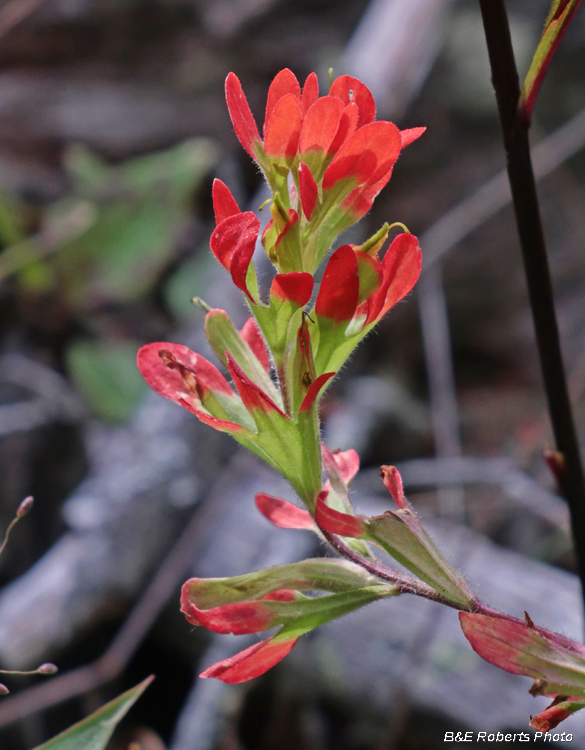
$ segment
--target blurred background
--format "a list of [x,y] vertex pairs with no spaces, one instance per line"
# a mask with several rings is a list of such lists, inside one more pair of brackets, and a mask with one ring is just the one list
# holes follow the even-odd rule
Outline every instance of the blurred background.
[[[332,448],[357,448],[363,467],[354,484],[358,512],[381,512],[388,502],[377,472],[381,462],[399,465],[412,503],[453,562],[466,572],[481,597],[498,607],[580,640],[582,632],[581,602],[565,507],[541,456],[551,438],[509,193],[501,171],[505,165],[478,4],[466,0],[2,0],[0,14],[0,528],[6,528],[23,497],[34,494],[35,509],[17,528],[0,563],[0,663],[6,669],[33,669],[45,660],[59,664],[60,678],[5,678],[13,695],[0,700],[1,750],[29,750],[152,673],[158,676],[115,735],[111,750],[382,750],[445,747],[445,731],[521,731],[546,703],[528,695],[529,680],[505,674],[476,658],[459,630],[456,612],[405,597],[371,606],[306,636],[282,664],[251,684],[232,686],[196,679],[199,671],[256,641],[195,631],[178,612],[179,586],[188,577],[234,575],[324,552],[309,534],[273,529],[254,509],[256,490],[291,497],[279,478],[186,412],[148,392],[135,367],[136,348],[155,339],[182,342],[206,353],[202,313],[189,302],[198,295],[242,324],[247,312],[207,245],[213,225],[211,182],[220,176],[245,208],[255,210],[263,200],[261,177],[235,138],[224,102],[223,81],[231,69],[239,76],[258,122],[262,122],[267,87],[278,70],[289,66],[301,81],[314,69],[325,92],[330,68],[363,79],[378,101],[378,118],[429,129],[403,156],[372,211],[344,240],[359,243],[386,221],[403,221],[421,239],[425,271],[414,293],[394,309],[353,358],[323,403],[325,441]],[[581,439],[585,431],[585,12],[580,10],[559,49],[536,104],[532,138],[567,369]],[[519,74],[526,73],[550,0],[508,0]],[[574,733],[573,748],[585,747],[585,722],[578,713],[561,728]]]

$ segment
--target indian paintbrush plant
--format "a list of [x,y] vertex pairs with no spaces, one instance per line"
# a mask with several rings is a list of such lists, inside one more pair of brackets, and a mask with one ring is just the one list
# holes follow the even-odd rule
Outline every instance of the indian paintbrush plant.
[[[216,225],[210,240],[211,250],[242,294],[251,314],[241,331],[236,329],[226,312],[197,301],[206,310],[205,333],[228,379],[218,367],[180,343],[156,342],[139,349],[138,365],[147,383],[161,395],[188,409],[206,425],[230,434],[289,480],[304,508],[261,492],[255,497],[258,510],[278,528],[312,530],[340,554],[340,559],[312,559],[229,578],[191,579],[183,586],[181,608],[189,622],[217,633],[250,634],[280,627],[274,635],[207,669],[202,675],[235,684],[260,676],[286,656],[302,634],[371,602],[407,593],[425,597],[458,610],[463,631],[476,653],[504,670],[534,678],[532,694],[553,696],[553,704],[530,722],[534,728],[548,730],[585,704],[585,648],[553,632],[492,609],[475,595],[465,578],[438,550],[404,495],[401,478],[395,466],[382,466],[382,480],[397,508],[370,518],[355,515],[348,489],[360,466],[356,451],[333,451],[321,442],[319,403],[329,385],[358,344],[415,285],[422,266],[418,239],[404,228],[383,251],[393,225],[386,224],[362,245],[343,244],[329,254],[338,235],[361,219],[389,180],[401,151],[422,135],[425,127],[401,131],[394,123],[376,120],[376,104],[366,85],[347,74],[331,81],[328,94],[320,97],[317,76],[311,73],[302,88],[293,73],[285,68],[273,79],[268,92],[262,137],[237,77],[231,72],[226,81],[227,106],[239,142],[263,172],[271,192],[271,219],[260,237],[260,221],[252,211],[242,211],[226,185],[217,179],[212,186]],[[259,238],[276,272],[267,299],[261,299],[252,258]],[[382,549],[410,572],[406,574],[379,562],[371,547]],[[321,265],[325,267],[317,290],[314,277]]]

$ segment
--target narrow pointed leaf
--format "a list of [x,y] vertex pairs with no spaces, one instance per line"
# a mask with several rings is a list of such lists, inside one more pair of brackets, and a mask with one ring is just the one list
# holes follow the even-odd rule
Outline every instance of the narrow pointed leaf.
[[541,37],[533,58],[524,83],[519,104],[519,114],[530,124],[532,112],[542,81],[558,47],[574,16],[583,0],[554,0]]
[[132,689],[124,693],[82,721],[71,727],[51,740],[37,747],[36,750],[104,750],[116,726],[153,680],[153,675]]

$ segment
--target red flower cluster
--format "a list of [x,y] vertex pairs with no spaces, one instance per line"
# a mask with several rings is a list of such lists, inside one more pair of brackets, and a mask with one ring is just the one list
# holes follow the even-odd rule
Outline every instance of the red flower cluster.
[[[367,86],[348,75],[333,81],[328,95],[320,97],[316,74],[310,74],[302,90],[291,70],[282,70],[269,88],[262,139],[236,75],[230,73],[226,82],[226,99],[236,134],[245,149],[262,169],[272,190],[271,218],[260,239],[277,272],[266,304],[260,297],[252,258],[259,238],[260,221],[252,211],[241,211],[228,186],[216,179],[212,188],[216,226],[210,240],[211,250],[244,295],[253,315],[239,332],[223,310],[206,308],[205,331],[212,348],[231,378],[233,386],[211,362],[180,344],[157,342],[140,349],[137,366],[153,389],[191,411],[206,424],[229,434],[287,477],[308,510],[262,493],[255,498],[260,511],[278,527],[320,530],[314,519],[317,506],[323,514],[332,502],[342,509],[357,537],[361,536],[361,524],[352,514],[348,485],[360,465],[356,452],[333,453],[321,446],[317,404],[326,386],[356,346],[389,309],[411,290],[420,273],[421,255],[417,239],[407,232],[395,238],[381,260],[377,256],[390,231],[388,224],[362,246],[342,245],[328,259],[313,308],[305,309],[314,295],[314,274],[340,232],[362,217],[389,178],[402,148],[420,136],[424,127],[400,132],[393,123],[375,120],[376,106]],[[203,673],[229,682],[239,682],[259,675],[286,655],[302,633],[371,601],[396,594],[396,588],[342,562],[320,559],[224,581],[189,581],[183,589],[182,608],[189,621],[221,633],[251,633],[282,626],[276,635]],[[306,598],[304,589],[330,592],[316,599]],[[366,544],[356,537],[348,542],[363,553]],[[323,486],[323,467],[329,478]]]

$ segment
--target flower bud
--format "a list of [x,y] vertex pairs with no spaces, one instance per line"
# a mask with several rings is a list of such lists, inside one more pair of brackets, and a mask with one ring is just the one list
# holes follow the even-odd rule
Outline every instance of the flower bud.
[[44,663],[39,667],[37,671],[39,674],[50,675],[56,674],[58,671],[58,667],[51,663]]
[[21,502],[17,510],[16,515],[19,518],[25,516],[31,509],[34,503],[34,499],[32,496],[28,496]]

